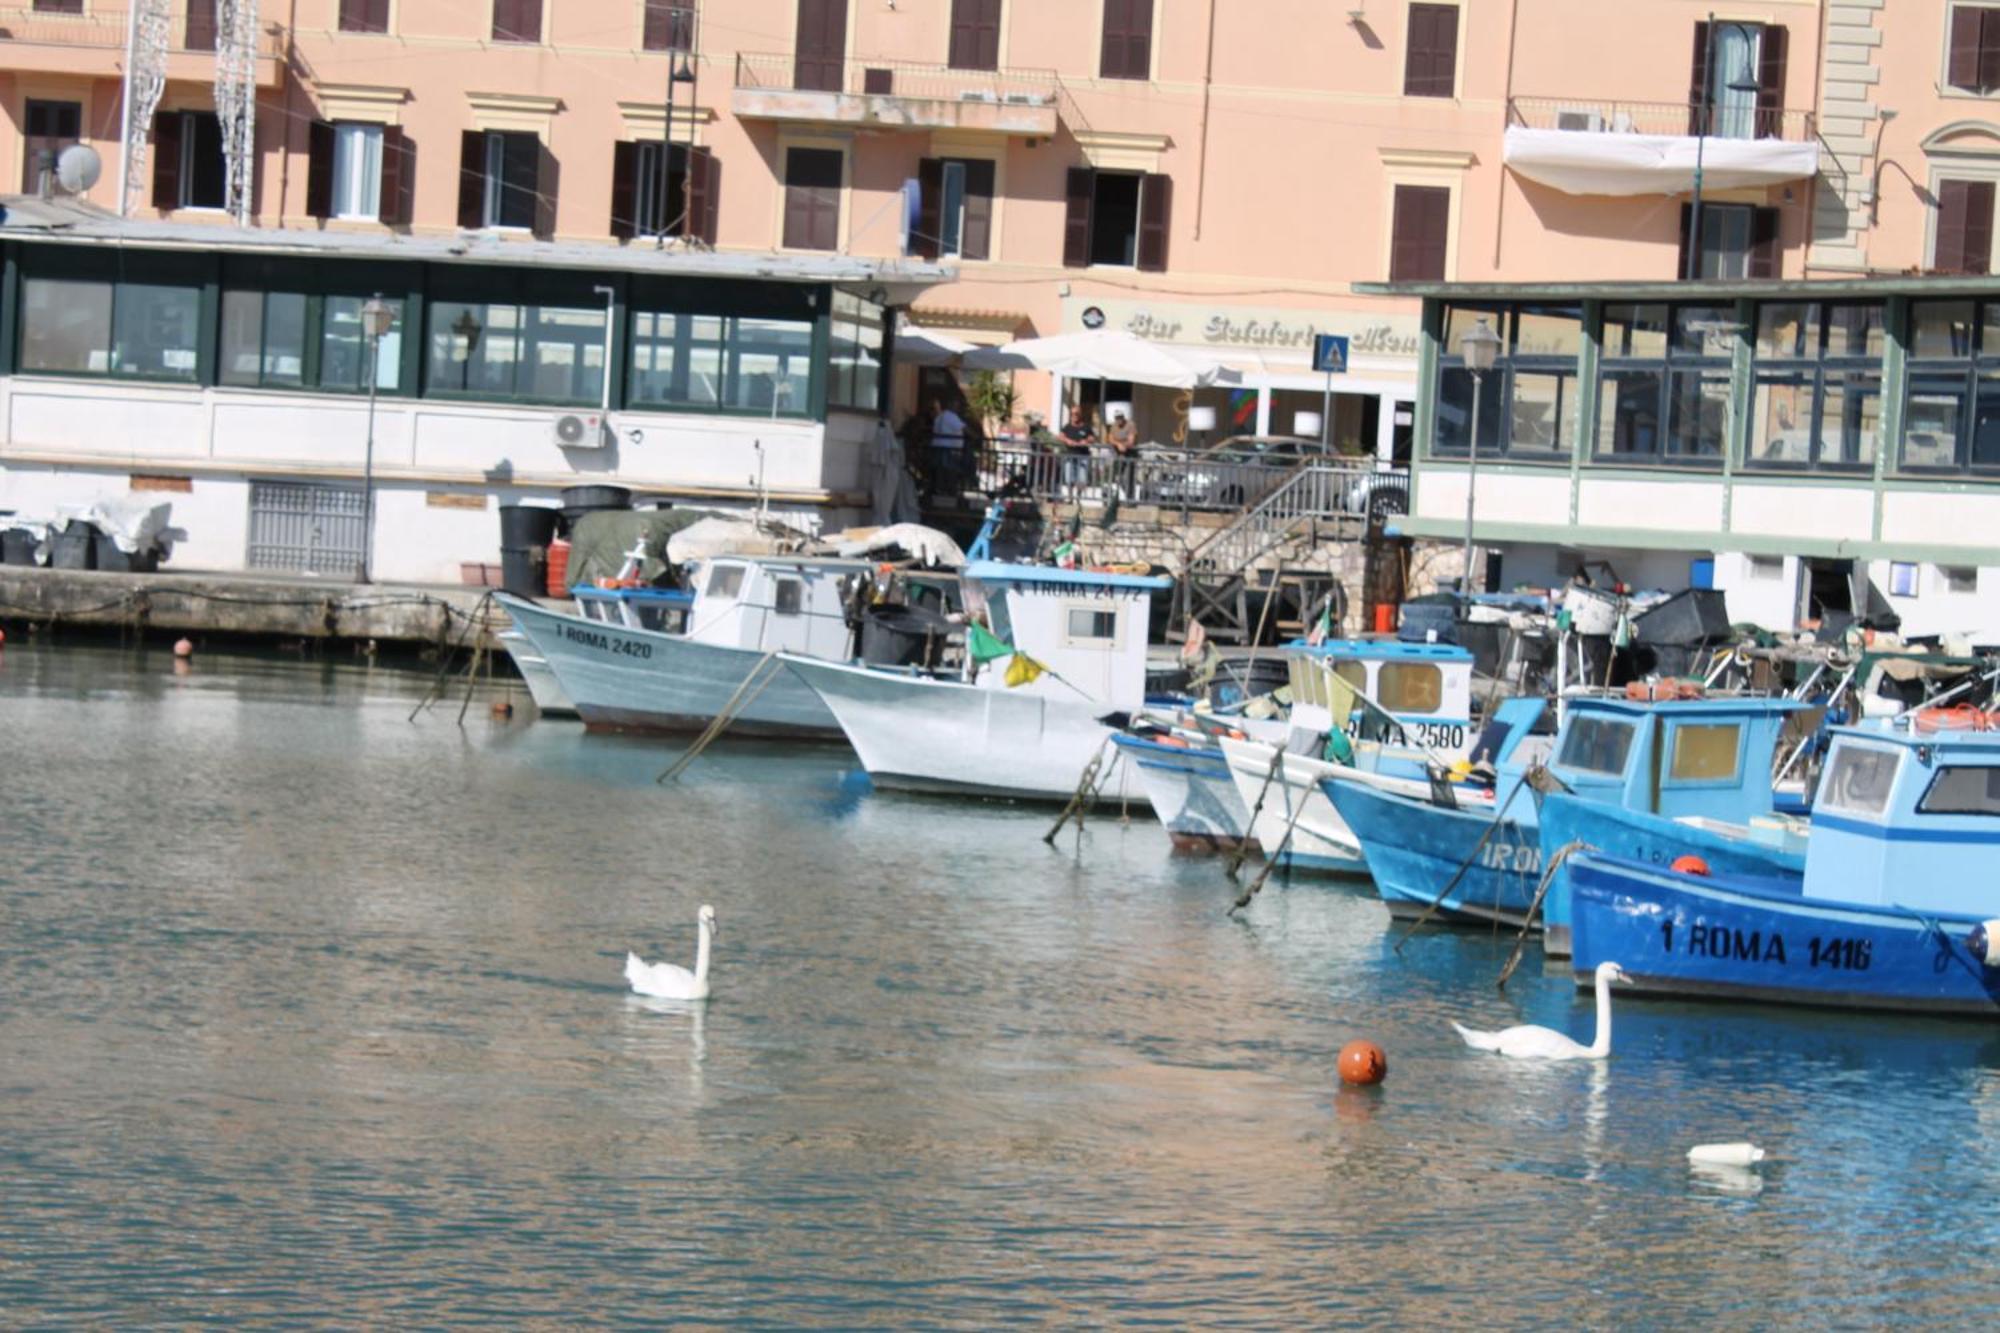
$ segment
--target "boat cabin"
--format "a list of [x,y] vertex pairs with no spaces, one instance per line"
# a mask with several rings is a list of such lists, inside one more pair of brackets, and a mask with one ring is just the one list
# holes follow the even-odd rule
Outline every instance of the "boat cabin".
[[646,588],[599,588],[579,585],[571,590],[577,612],[583,619],[657,632],[679,634],[685,632],[688,614],[694,603],[694,595],[684,589]]
[[962,570],[968,611],[986,610],[990,632],[1047,669],[1039,678],[1010,687],[1006,680],[1009,663],[1003,659],[978,668],[976,683],[987,689],[1012,689],[1053,698],[1075,700],[1081,694],[1115,709],[1137,710],[1144,705],[1151,598],[1173,586],[1169,578],[975,560]]
[[1322,735],[1332,728],[1336,677],[1392,715],[1405,735],[1391,736],[1379,715],[1366,708],[1354,708],[1345,721],[1346,732],[1357,739],[1379,739],[1394,744],[1415,743],[1444,754],[1462,755],[1473,741],[1471,685],[1474,655],[1462,645],[1333,639],[1313,645],[1300,640],[1286,646],[1293,729]]
[[850,576],[872,574],[876,566],[864,560],[754,555],[720,555],[705,559],[689,579],[696,596],[686,629],[689,638],[705,644],[767,651],[782,650],[838,662],[851,656],[852,632],[847,620],[846,595]]
[[1920,711],[1882,724],[1837,729],[1818,787],[1807,848],[1805,881],[1808,897],[1886,906],[1920,901],[1925,911],[1993,914],[2000,900],[1989,877],[2000,845],[2000,733],[1925,727],[1940,714]]
[[1548,768],[1578,796],[1670,818],[1697,816],[1738,822],[1772,809],[1771,774],[1787,719],[1808,709],[1804,702],[1780,697],[1707,697],[1688,699],[1635,700],[1622,696],[1572,696],[1565,701],[1565,714]]

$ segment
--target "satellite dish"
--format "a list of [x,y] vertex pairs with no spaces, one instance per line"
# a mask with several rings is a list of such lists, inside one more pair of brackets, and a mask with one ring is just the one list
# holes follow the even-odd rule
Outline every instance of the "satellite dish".
[[91,189],[99,180],[102,170],[101,156],[94,148],[81,144],[74,144],[62,150],[56,159],[55,174],[57,182],[64,191],[71,194],[81,194]]

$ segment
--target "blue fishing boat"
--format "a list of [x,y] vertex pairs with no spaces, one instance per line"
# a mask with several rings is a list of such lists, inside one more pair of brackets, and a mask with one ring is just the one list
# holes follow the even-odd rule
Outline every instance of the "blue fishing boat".
[[1233,850],[1242,845],[1248,829],[1248,812],[1230,776],[1228,763],[1215,736],[1196,728],[1165,725],[1141,725],[1112,737],[1122,757],[1132,765],[1139,783],[1177,852],[1202,853]]
[[[1691,816],[1744,823],[1771,810],[1770,771],[1786,718],[1806,707],[1790,699],[1747,696],[1643,699],[1604,695],[1570,697],[1546,773],[1575,798],[1670,820]],[[1441,783],[1423,797],[1384,789],[1335,773],[1322,781],[1327,796],[1360,843],[1379,890],[1393,915],[1460,922],[1526,924],[1545,864],[1538,794],[1528,779],[1537,766],[1517,756],[1498,764],[1492,800],[1468,804]],[[1565,870],[1558,867],[1543,919],[1556,926],[1567,925],[1567,886],[1557,895]],[[1625,846],[1605,826],[1601,849],[1615,853]]]
[[1596,853],[1571,862],[1573,965],[1581,977],[1606,958],[1618,960],[1637,989],[1656,993],[1759,999],[1834,1007],[1915,1010],[2000,1017],[2000,894],[1989,877],[2000,846],[2000,733],[1938,729],[1933,715],[1919,713],[1887,725],[1837,729],[1815,801],[1802,879],[1692,872]]

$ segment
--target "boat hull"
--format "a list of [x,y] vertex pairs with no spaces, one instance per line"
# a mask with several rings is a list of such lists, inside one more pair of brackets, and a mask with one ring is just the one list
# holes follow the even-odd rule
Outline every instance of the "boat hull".
[[1755,1000],[1844,1009],[1897,1010],[2000,1018],[2000,969],[1987,968],[1967,950],[1966,937],[1978,920],[1958,914],[1922,915],[1912,911],[1807,898],[1780,882],[1741,876],[1695,877],[1636,862],[1593,856],[1578,858],[1572,866],[1573,966],[1581,982],[1600,962],[1616,961],[1637,991],[1676,996]]
[[[1713,874],[1764,876],[1802,883],[1804,860],[1802,852],[1721,834],[1696,825],[1603,802],[1593,802],[1557,793],[1542,797],[1538,816],[1542,864],[1547,866],[1566,845],[1577,840],[1606,855],[1666,867],[1682,854],[1700,856]],[[1570,957],[1572,949],[1572,889],[1567,859],[1552,874],[1541,910],[1545,955],[1554,958]]]
[[[1122,733],[1113,738],[1126,764],[1131,766],[1135,783],[1145,793],[1155,813],[1165,827],[1176,852],[1198,855],[1234,850],[1243,845],[1248,816],[1221,750],[1214,746],[1171,745]],[[1259,851],[1253,838],[1250,851]]]
[[540,714],[545,717],[574,718],[578,716],[576,709],[553,672],[526,636],[517,629],[500,632],[498,637],[527,688]]
[[1534,821],[1515,817],[1524,806],[1532,813],[1533,803],[1526,794],[1518,796],[1496,824],[1495,806],[1483,803],[1471,809],[1443,807],[1408,794],[1360,782],[1331,779],[1320,784],[1361,845],[1378,889],[1393,916],[1414,918],[1429,913],[1431,920],[1458,924],[1523,923],[1541,874],[1540,846]]
[[789,656],[783,659],[800,682],[814,690],[840,726],[875,784],[894,789],[1058,802],[1070,800],[1090,759],[1103,751],[1109,771],[1100,775],[1100,797],[1126,795],[1126,768],[1109,742],[1113,730],[1097,719],[1110,705],[1080,698],[1073,700]]
[[1273,746],[1225,738],[1221,743],[1238,797],[1242,802],[1250,834],[1268,854],[1278,847],[1277,862],[1288,869],[1339,875],[1366,875],[1368,871],[1359,843],[1321,789],[1320,780],[1331,766],[1302,755],[1286,754],[1280,769],[1272,772]]
[[[516,599],[501,597],[502,604],[560,684],[589,730],[665,733],[699,732],[707,727],[766,655],[756,650],[701,643],[678,636],[555,613]],[[730,735],[832,741],[842,736],[836,719],[810,688],[775,662],[766,668],[768,682],[741,701]]]

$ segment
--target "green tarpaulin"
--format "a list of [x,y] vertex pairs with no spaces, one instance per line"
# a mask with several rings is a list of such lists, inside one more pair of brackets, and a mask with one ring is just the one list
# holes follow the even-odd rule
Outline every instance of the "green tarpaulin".
[[594,584],[598,578],[616,578],[628,553],[642,536],[646,543],[646,557],[638,576],[644,583],[654,584],[668,567],[665,559],[669,537],[697,522],[715,516],[712,511],[678,508],[661,510],[599,510],[582,514],[573,526],[567,575],[568,587]]

